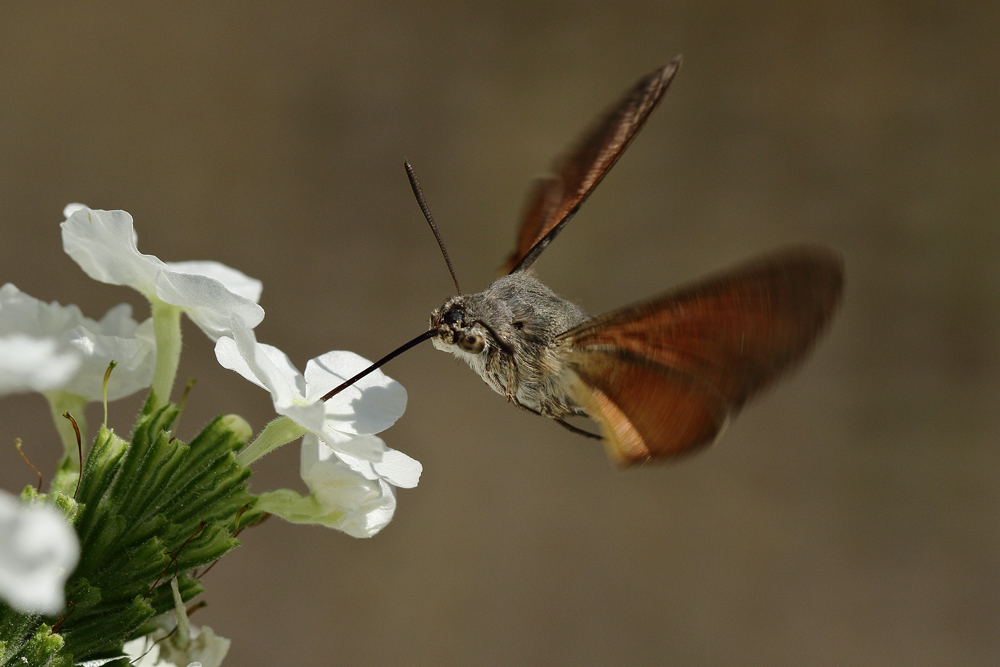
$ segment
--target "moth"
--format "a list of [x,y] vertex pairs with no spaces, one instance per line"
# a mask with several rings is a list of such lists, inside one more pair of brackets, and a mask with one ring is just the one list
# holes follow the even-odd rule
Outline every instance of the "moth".
[[[331,392],[328,397],[410,347],[430,338],[434,347],[464,360],[495,391],[523,410],[550,418],[575,433],[601,438],[611,459],[623,466],[661,461],[693,452],[713,442],[746,402],[802,362],[830,321],[842,294],[843,267],[839,256],[822,248],[800,247],[782,249],[691,284],[595,318],[559,296],[534,277],[529,269],[621,156],[658,105],[681,65],[680,56],[640,80],[555,166],[553,174],[538,181],[530,192],[515,247],[506,264],[506,273],[478,294],[457,294],[431,313],[428,330]],[[412,169],[406,164],[411,185],[454,276],[454,272]],[[599,425],[600,435],[581,429],[566,419],[587,416]]]

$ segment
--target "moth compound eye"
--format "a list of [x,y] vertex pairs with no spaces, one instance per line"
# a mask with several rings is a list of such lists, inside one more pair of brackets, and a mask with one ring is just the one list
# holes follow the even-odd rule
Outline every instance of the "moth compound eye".
[[456,308],[453,308],[445,313],[440,322],[445,325],[452,326],[462,323],[463,319],[462,312]]
[[467,334],[459,339],[457,343],[459,348],[470,353],[475,354],[481,353],[485,346],[485,341],[483,336],[479,334]]

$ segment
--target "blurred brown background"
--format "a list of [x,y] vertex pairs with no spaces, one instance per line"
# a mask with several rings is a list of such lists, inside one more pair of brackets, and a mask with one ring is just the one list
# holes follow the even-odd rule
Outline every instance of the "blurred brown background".
[[[508,405],[466,368],[425,344],[386,368],[410,390],[409,410],[383,438],[425,464],[419,488],[401,492],[395,522],[370,541],[271,520],[206,577],[209,607],[194,618],[234,641],[227,665],[994,665],[1000,662],[1000,335],[1000,3],[876,1],[759,3],[677,2],[333,3],[308,2],[7,3],[0,7],[0,278],[41,299],[79,304],[93,318],[124,299],[149,312],[137,293],[91,282],[62,251],[58,226],[66,202],[125,209],[135,216],[141,250],[167,260],[216,259],[263,280],[266,317],[256,333],[300,364],[329,349],[350,349],[374,359],[416,334],[453,287],[406,183],[401,160],[413,161],[466,290],[483,288],[510,247],[526,187],[588,122],[642,75],[681,52],[685,66],[646,129],[573,223],[536,265],[540,278],[593,313],[609,310],[782,244],[823,243],[844,253],[848,278],[847,298],[831,333],[803,370],[746,411],[715,448],[678,465],[619,473],[597,445]],[[274,416],[268,395],[216,364],[210,342],[189,321],[180,378],[199,377],[180,437],[221,411],[242,413],[258,429]],[[15,491],[34,479],[10,444],[21,435],[32,458],[50,472],[59,448],[39,395],[0,401],[0,487]],[[297,447],[287,447],[258,464],[253,488],[299,487]],[[139,397],[111,405],[111,423],[128,432]]]

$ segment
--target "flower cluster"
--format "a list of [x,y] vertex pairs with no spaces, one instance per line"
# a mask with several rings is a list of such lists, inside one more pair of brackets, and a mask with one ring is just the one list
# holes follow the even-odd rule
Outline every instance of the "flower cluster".
[[330,352],[308,362],[304,376],[279,349],[256,342],[252,329],[233,319],[231,336],[221,337],[215,346],[218,362],[269,391],[280,418],[270,423],[258,439],[237,457],[246,465],[279,446],[302,436],[302,476],[312,493],[305,499],[288,489],[262,494],[258,507],[295,522],[321,523],[359,537],[372,535],[389,522],[395,507],[394,487],[416,487],[422,469],[418,461],[388,447],[375,434],[391,426],[405,410],[406,393],[402,386],[376,370],[326,403],[318,399],[371,363],[351,352]]
[[[128,304],[115,306],[98,321],[85,317],[76,306],[42,302],[7,284],[0,287],[0,395],[33,390],[46,396],[65,450],[47,494],[28,486],[19,501],[0,491],[0,664],[72,664],[100,656],[89,664],[124,664],[126,652],[135,664],[220,665],[230,643],[209,629],[189,626],[184,604],[202,591],[195,572],[239,544],[234,535],[269,512],[292,522],[326,525],[356,537],[371,537],[391,521],[396,505],[396,487],[416,487],[422,468],[417,461],[389,447],[376,435],[393,424],[406,408],[406,391],[378,370],[325,403],[320,398],[370,363],[352,352],[331,351],[308,362],[303,375],[279,349],[256,341],[254,329],[263,319],[261,282],[214,261],[166,262],[139,252],[131,215],[123,211],[102,211],[75,204],[66,207],[62,231],[64,250],[96,281],[135,288],[150,301],[151,318],[137,323]],[[177,440],[170,429],[181,411],[170,400],[180,356],[182,314],[186,314],[214,343],[219,363],[270,392],[278,415],[251,443],[251,427],[234,414],[216,419],[188,444]],[[248,466],[277,447],[301,439],[301,473],[309,494],[280,489],[253,495],[247,490]],[[129,442],[107,427],[107,403],[147,388],[150,394]],[[86,438],[85,403],[104,400],[105,417],[84,463],[78,456],[79,438]]]

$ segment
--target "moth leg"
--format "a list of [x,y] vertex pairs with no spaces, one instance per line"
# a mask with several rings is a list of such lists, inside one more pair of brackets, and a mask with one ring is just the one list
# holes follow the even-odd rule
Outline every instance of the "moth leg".
[[[524,405],[519,402],[515,396],[509,396],[508,400],[521,409],[539,416],[549,416],[557,423],[572,432],[586,437],[603,440],[602,436],[577,427],[567,422],[560,418],[545,414],[539,411]],[[585,417],[585,413],[580,413]]]
[[604,440],[602,436],[577,427],[567,422],[560,418],[553,417],[554,421],[568,430],[572,432],[583,436],[600,440]]
[[543,416],[543,413],[541,412],[526,406],[520,403],[515,396],[511,395],[507,399],[519,408],[526,411],[539,416]]

